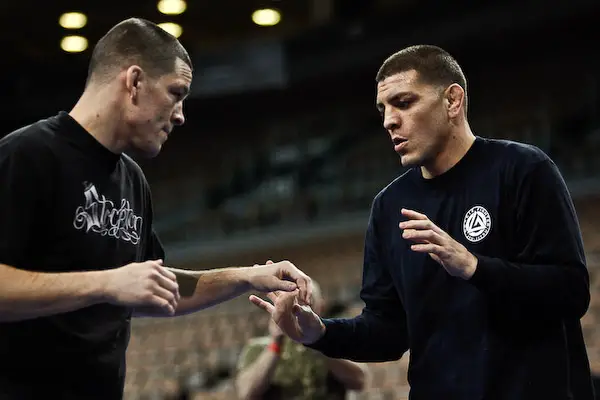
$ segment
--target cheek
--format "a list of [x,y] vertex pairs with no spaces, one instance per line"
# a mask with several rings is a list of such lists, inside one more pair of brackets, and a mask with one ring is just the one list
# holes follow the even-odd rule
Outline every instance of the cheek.
[[442,117],[437,109],[433,108],[432,109],[424,110],[416,115],[415,116],[415,122],[418,126],[418,131],[426,138],[433,140],[438,137],[443,129],[444,123]]
[[166,103],[160,105],[160,106],[156,108],[156,112],[154,116],[156,122],[164,123],[165,122],[169,120],[170,120],[171,116],[173,113],[173,107],[171,102]]

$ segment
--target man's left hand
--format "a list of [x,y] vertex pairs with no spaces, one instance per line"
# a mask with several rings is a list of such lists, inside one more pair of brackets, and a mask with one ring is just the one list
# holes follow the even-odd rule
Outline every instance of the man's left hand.
[[416,243],[411,245],[411,250],[423,253],[427,253],[437,262],[444,267],[450,275],[467,280],[471,278],[475,272],[478,262],[477,258],[462,245],[437,226],[425,215],[412,210],[402,209],[401,214],[409,219],[400,223],[399,226],[402,231],[403,238]]

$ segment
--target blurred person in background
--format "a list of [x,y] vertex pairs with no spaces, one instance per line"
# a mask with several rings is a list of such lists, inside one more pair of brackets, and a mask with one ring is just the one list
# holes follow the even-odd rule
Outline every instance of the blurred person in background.
[[[84,92],[73,109],[23,127],[0,140],[0,360],[0,399],[29,400],[44,398],[117,400],[122,398],[125,378],[125,357],[132,316],[164,317],[191,313],[233,298],[249,290],[267,291],[300,289],[308,300],[311,289],[310,279],[289,262],[246,268],[228,268],[197,272],[167,268],[164,262],[165,251],[154,230],[151,193],[142,170],[125,152],[134,152],[147,157],[156,156],[174,127],[184,123],[183,102],[189,92],[192,79],[192,64],[186,51],[177,39],[149,21],[132,18],[117,24],[94,47]],[[192,289],[187,297],[180,297],[180,286],[183,282]]]
[[324,319],[308,306],[297,303],[294,293],[269,293],[272,304],[252,295],[250,301],[269,312],[282,331],[296,341],[333,357],[366,362],[383,362],[399,359],[410,349],[409,378],[411,400],[468,399],[529,400],[533,399],[588,400],[594,399],[589,362],[580,321],[590,303],[589,277],[579,223],[569,191],[555,163],[536,146],[505,140],[489,139],[474,135],[467,120],[467,83],[461,67],[451,55],[437,46],[421,45],[406,48],[387,58],[377,74],[377,109],[401,163],[409,169],[380,192],[373,201],[365,239],[362,296],[365,306],[361,314],[353,319]]
[[[363,391],[366,385],[367,376],[366,367],[352,361],[327,357],[320,353],[288,339],[271,318],[268,330],[270,335],[251,339],[243,349],[240,355],[235,385],[238,398],[244,400],[298,400],[302,399],[311,400],[345,400],[348,391]],[[319,314],[325,313],[326,303],[319,285],[313,281],[312,307]]]

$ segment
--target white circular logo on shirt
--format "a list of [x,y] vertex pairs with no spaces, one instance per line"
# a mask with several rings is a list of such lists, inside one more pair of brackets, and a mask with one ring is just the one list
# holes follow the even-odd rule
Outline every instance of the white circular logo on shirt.
[[488,211],[483,206],[474,206],[465,215],[463,223],[463,232],[467,240],[474,243],[482,240],[487,236],[491,229],[491,217]]

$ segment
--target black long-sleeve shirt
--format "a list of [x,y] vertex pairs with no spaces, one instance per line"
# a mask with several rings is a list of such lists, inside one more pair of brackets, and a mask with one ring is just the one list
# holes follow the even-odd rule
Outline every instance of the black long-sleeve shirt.
[[[325,319],[326,335],[312,346],[329,356],[367,362],[397,360],[410,348],[409,380],[412,400],[495,399],[511,400],[554,399],[592,400],[593,394],[589,364],[579,321],[590,305],[589,279],[577,216],[567,188],[556,166],[541,150],[529,145],[477,137],[474,144],[461,161],[445,173],[432,179],[424,179],[418,168],[411,169],[380,192],[374,200],[365,240],[362,298],[365,304],[362,314],[352,319]],[[452,277],[428,255],[411,251],[411,241],[403,239],[398,225],[404,218],[400,212],[403,207],[424,213],[437,225],[477,257],[477,270],[470,280]]]

